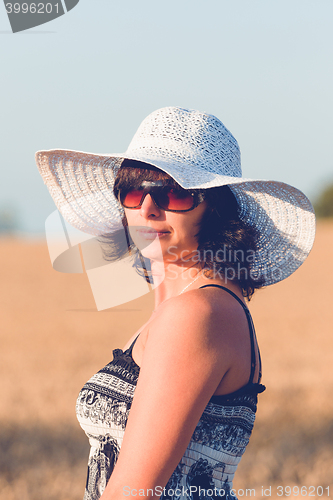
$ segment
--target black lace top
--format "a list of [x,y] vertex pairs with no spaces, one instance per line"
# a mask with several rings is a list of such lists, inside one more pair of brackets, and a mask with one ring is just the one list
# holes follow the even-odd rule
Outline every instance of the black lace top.
[[[232,490],[232,482],[237,466],[249,440],[254,423],[257,406],[257,394],[264,391],[265,387],[259,383],[253,383],[255,364],[254,329],[251,316],[246,306],[230,290],[224,289],[239,301],[247,316],[251,341],[251,373],[249,382],[244,387],[230,394],[221,396],[212,396],[197,425],[186,450],[164,489],[160,491],[162,500],[198,500],[204,493],[204,498],[225,498],[235,500]],[[96,500],[100,498],[111,475],[121,447],[125,429],[140,369],[131,356],[134,343],[125,351],[118,349],[113,350],[113,360],[90,379],[81,390],[77,400],[76,411],[79,422],[89,439],[91,447],[88,464],[88,472],[84,500]]]

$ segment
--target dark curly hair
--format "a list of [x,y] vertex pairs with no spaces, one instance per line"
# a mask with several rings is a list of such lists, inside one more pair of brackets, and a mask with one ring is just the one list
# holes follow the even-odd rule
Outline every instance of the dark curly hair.
[[[201,262],[205,270],[205,275],[211,278],[218,276],[222,279],[227,280],[237,281],[242,290],[243,296],[250,300],[255,290],[263,287],[263,279],[254,275],[251,271],[251,266],[257,246],[258,234],[256,229],[240,219],[237,200],[228,186],[223,186],[203,190],[208,206],[199,224],[197,236],[198,246],[196,262]],[[119,189],[139,188],[143,181],[167,180],[169,184],[180,187],[168,174],[148,164],[132,160],[124,160],[117,174],[114,187],[114,194],[118,199]],[[134,265],[139,273],[152,283],[149,260],[145,259],[135,246],[127,229],[127,221],[125,215],[123,220],[126,236],[126,241],[123,235],[113,233],[100,238],[103,248],[104,258],[111,261],[120,259],[129,252],[134,256]]]

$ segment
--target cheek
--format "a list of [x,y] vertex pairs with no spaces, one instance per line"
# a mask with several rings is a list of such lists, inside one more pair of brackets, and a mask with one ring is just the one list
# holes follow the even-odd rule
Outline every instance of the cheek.
[[197,247],[198,243],[196,234],[197,236],[199,229],[197,224],[197,220],[191,218],[189,219],[187,218],[183,221],[178,221],[178,224],[173,226],[174,232],[174,236],[173,243],[180,249],[186,249],[190,251]]
[[124,207],[124,213],[125,213],[124,217],[128,227],[133,226],[139,225],[138,223],[139,217],[138,219],[139,211],[140,210],[136,210],[126,209]]
[[124,217],[127,223],[127,225],[130,225],[131,216],[131,212],[132,214],[133,210],[128,210],[130,209],[123,208],[124,212]]
[[183,215],[183,218],[180,224],[181,229],[182,227],[182,232],[188,235],[188,237],[197,239],[195,238],[200,229],[200,223],[205,213],[208,208],[206,202],[201,203],[196,209]]

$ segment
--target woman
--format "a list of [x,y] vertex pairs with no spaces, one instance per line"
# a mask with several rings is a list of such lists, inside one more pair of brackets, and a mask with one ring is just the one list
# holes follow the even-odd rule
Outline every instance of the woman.
[[248,442],[254,422],[258,393],[262,392],[260,355],[250,314],[243,298],[250,298],[255,289],[280,281],[296,270],[309,254],[314,238],[314,217],[311,205],[303,193],[285,184],[271,181],[255,181],[241,178],[240,155],[236,140],[217,118],[209,114],[178,108],[164,108],[149,115],[140,126],[125,154],[104,156],[59,150],[37,153],[37,165],[63,217],[77,228],[94,235],[115,234],[121,220],[126,231],[126,250],[136,254],[136,267],[144,260],[149,266],[138,270],[155,283],[155,309],[148,321],[133,336],[123,350],[115,349],[113,361],[90,379],[81,391],[77,403],[78,418],[91,443],[85,500],[117,500],[129,496],[170,499],[233,498],[232,481],[236,468]]

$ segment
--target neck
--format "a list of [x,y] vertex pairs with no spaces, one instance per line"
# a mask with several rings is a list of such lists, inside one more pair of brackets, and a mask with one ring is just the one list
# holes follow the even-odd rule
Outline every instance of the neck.
[[188,287],[190,289],[191,284],[203,277],[202,271],[202,267],[200,263],[193,265],[183,265],[167,264],[163,262],[151,262],[151,268],[155,286],[154,290],[155,296],[155,309],[165,301],[172,297],[179,295]]

